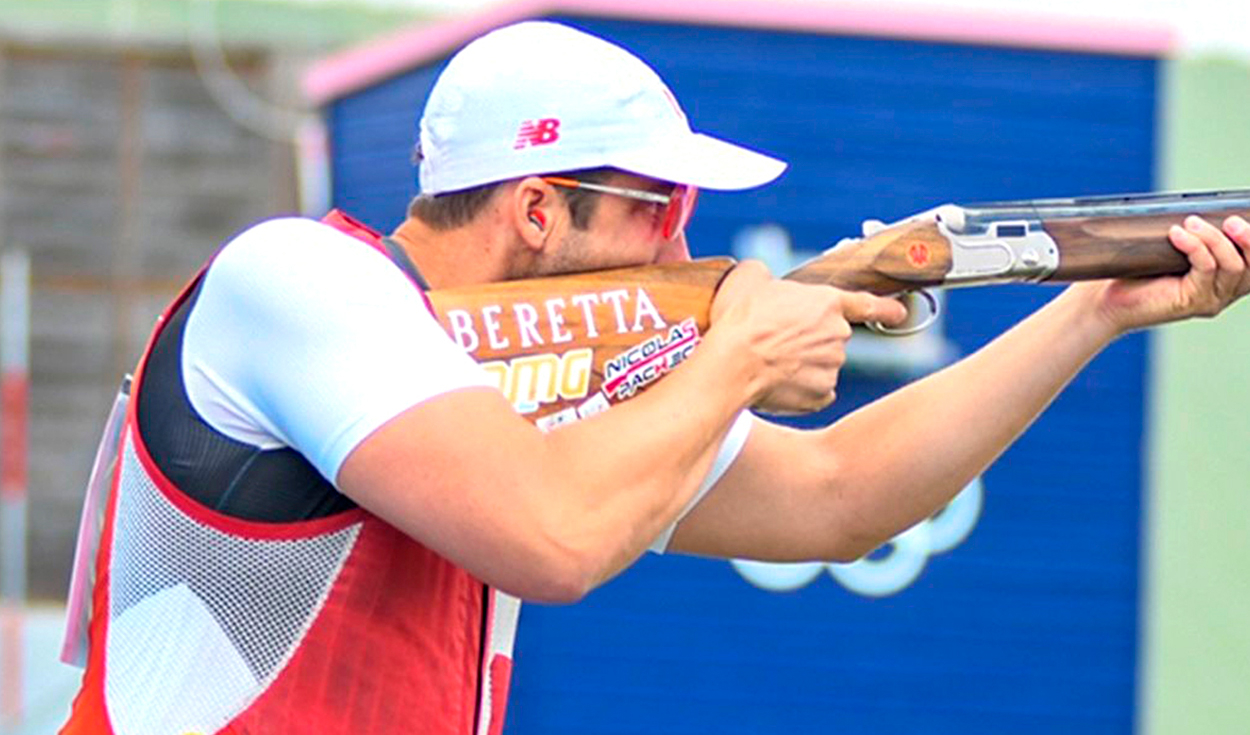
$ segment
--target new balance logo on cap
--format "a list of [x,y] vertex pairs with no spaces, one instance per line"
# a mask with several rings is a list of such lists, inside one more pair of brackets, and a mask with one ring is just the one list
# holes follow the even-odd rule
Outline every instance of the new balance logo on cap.
[[560,123],[559,119],[550,118],[535,120],[525,120],[520,126],[513,149],[521,149],[527,146],[536,146],[545,145],[555,142],[559,137],[558,130]]

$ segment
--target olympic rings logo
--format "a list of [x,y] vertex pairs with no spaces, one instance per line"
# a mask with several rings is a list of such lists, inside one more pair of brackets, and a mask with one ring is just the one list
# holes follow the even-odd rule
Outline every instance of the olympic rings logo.
[[806,562],[800,563],[776,563],[731,559],[733,568],[751,584],[770,592],[789,592],[810,584],[826,571],[847,590],[866,597],[882,597],[897,594],[912,584],[921,575],[931,555],[951,550],[964,541],[971,532],[980,516],[983,503],[983,485],[979,477],[971,482],[942,510],[896,536],[881,549],[886,552],[880,556],[868,556],[851,563]]

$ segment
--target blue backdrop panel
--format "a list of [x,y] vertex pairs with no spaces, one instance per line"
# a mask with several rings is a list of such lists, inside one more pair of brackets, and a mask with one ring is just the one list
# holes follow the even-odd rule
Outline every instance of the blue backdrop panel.
[[[985,505],[973,533],[954,550],[931,557],[917,581],[893,596],[869,598],[850,592],[824,573],[791,593],[768,592],[751,585],[725,561],[651,556],[574,607],[527,606],[522,617],[508,731],[518,735],[645,733],[1123,733],[1134,729],[1146,337],[1134,336],[1118,342],[1080,375],[1049,411],[984,477]],[[862,218],[894,219],[945,202],[1146,190],[1152,183],[1157,62],[1146,59],[578,17],[561,19],[616,41],[651,61],[682,101],[694,126],[781,156],[793,165],[778,183],[752,192],[705,195],[688,233],[696,255],[721,254],[746,226],[771,221],[785,226],[800,249],[816,250],[857,231]],[[415,188],[409,159],[415,120],[441,60],[378,84],[330,106],[335,204],[386,230],[398,223]],[[964,354],[974,350],[1055,295],[1048,287],[1000,287],[953,292],[945,332]],[[851,373],[844,377],[836,410],[803,421],[823,423],[894,388],[894,381]]]

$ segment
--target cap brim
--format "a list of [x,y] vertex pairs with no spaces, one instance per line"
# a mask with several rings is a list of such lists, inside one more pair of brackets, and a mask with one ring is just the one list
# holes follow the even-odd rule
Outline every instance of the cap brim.
[[732,143],[699,133],[691,133],[673,140],[650,145],[646,148],[616,153],[610,165],[647,177],[715,190],[738,190],[756,187],[776,179],[788,167],[785,162]]

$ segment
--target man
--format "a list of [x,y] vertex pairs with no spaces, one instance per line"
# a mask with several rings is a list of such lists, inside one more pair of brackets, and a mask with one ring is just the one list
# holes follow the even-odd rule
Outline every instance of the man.
[[1250,290],[1243,255],[1250,246],[1250,226],[1234,217],[1220,230],[1196,219],[1170,236],[1193,265],[1186,277],[1076,285],[985,349],[820,431],[797,432],[750,417],[748,405],[804,411],[830,402],[853,321],[900,322],[904,309],[893,300],[772,280],[755,264],[733,270],[714,301],[711,326],[695,355],[644,395],[580,422],[543,434],[524,420],[436,324],[414,282],[436,289],[563,272],[688,259],[683,229],[698,188],[739,189],[763,184],[781,174],[784,163],[692,132],[671,93],[645,64],[617,47],[559,25],[527,22],[484,36],[453,57],[431,94],[420,125],[420,196],[392,238],[383,240],[339,214],[322,223],[291,219],[264,222],[234,238],[166,313],[139,368],[99,555],[88,668],[67,733],[351,732],[496,733],[502,729],[515,610],[510,597],[571,603],[627,566],[646,549],[771,560],[855,559],[942,505],[1004,450],[1092,356],[1123,332],[1190,316],[1213,315]]

